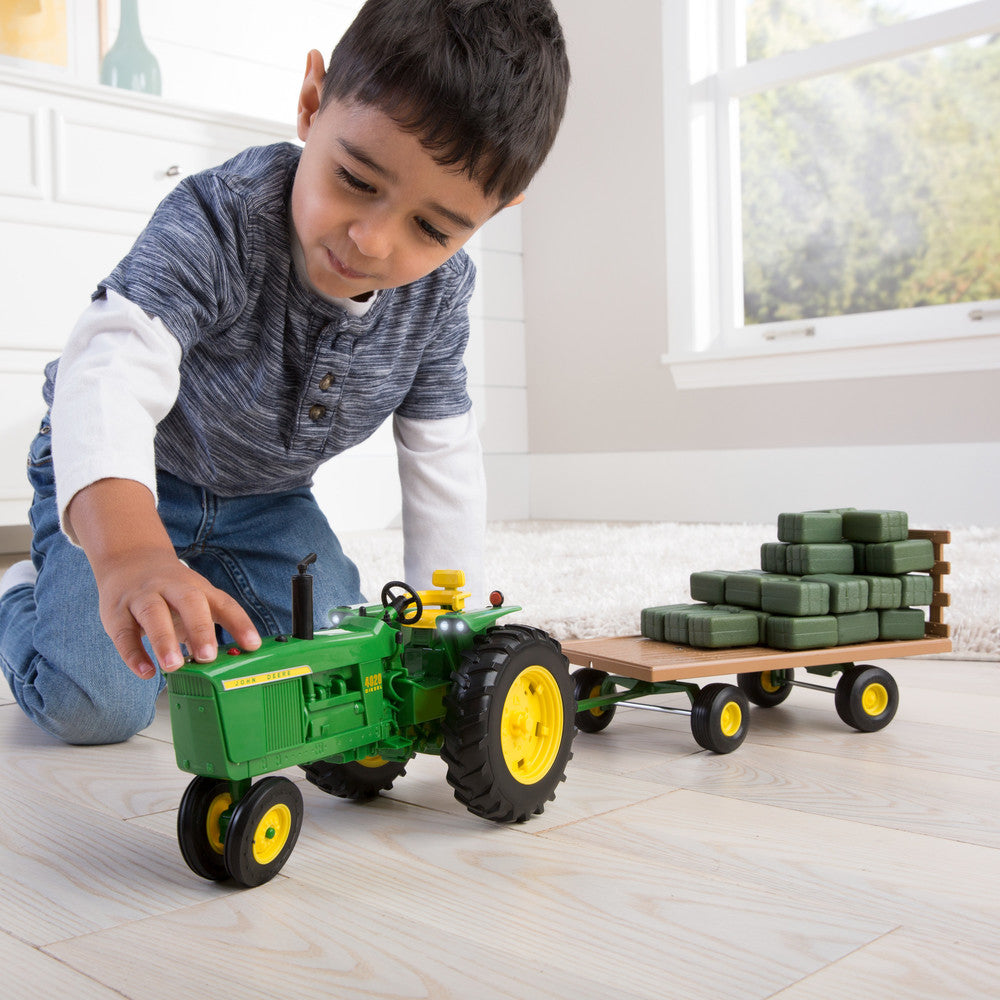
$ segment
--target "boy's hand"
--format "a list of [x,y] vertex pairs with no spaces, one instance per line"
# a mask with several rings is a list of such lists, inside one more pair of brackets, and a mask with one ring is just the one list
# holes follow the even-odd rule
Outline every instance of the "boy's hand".
[[78,491],[67,508],[67,523],[88,556],[99,589],[101,622],[125,663],[139,678],[149,679],[157,672],[141,640],[147,636],[155,658],[165,672],[175,670],[183,664],[182,641],[196,660],[204,662],[217,656],[215,624],[223,626],[243,649],[258,649],[261,640],[248,616],[235,600],[179,561],[158,515],[152,495],[144,485],[130,480],[104,479]]
[[123,559],[103,564],[95,573],[100,594],[100,614],[104,627],[126,665],[140,678],[152,678],[156,672],[141,639],[145,635],[162,670],[170,672],[184,663],[180,643],[184,643],[189,653],[199,662],[208,662],[217,656],[216,622],[228,631],[242,648],[255,649],[260,646],[260,638],[247,615],[234,599],[178,560],[172,549],[168,552],[155,549],[147,552],[135,551]]

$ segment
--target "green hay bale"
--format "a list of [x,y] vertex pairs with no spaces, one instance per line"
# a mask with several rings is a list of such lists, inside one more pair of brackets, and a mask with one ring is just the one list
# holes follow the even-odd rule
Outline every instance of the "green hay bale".
[[715,611],[715,606],[710,604],[691,604],[679,606],[664,613],[663,623],[664,631],[664,640],[671,643],[688,644],[688,628],[690,619],[695,616]]
[[849,574],[854,571],[854,556],[852,547],[848,544],[819,544],[790,544],[786,556],[786,572],[795,575],[811,575],[828,573]]
[[862,578],[850,575],[832,574],[819,574],[804,577],[805,580],[824,583],[828,586],[830,599],[829,613],[837,615],[862,612],[868,609],[868,582]]
[[717,604],[725,601],[725,589],[726,579],[730,575],[729,571],[714,570],[694,572],[690,576],[690,593],[693,600]]
[[907,607],[928,606],[932,604],[934,593],[934,581],[930,576],[914,574],[906,574],[899,577],[902,586],[901,605]]
[[656,606],[643,609],[640,616],[640,633],[645,637],[659,641],[665,641],[664,624],[666,612],[686,607],[691,605],[674,604],[665,606]]
[[759,640],[758,621],[757,617],[753,612],[741,610],[721,610],[717,608],[713,613],[692,615],[688,621],[688,641],[690,645],[701,648],[729,648],[757,644]]
[[881,640],[899,640],[920,639],[924,637],[925,631],[925,623],[924,612],[918,608],[900,608],[883,610],[879,612],[879,635]]
[[859,510],[844,513],[843,518],[843,536],[849,540],[869,543],[898,541],[908,539],[908,515],[901,511],[877,510]]
[[865,558],[866,572],[882,575],[891,575],[906,574],[931,570],[935,563],[933,545],[930,539],[909,539],[905,540],[867,544]]
[[761,610],[774,614],[800,617],[807,616],[824,616],[830,612],[830,587],[823,582],[800,580],[776,580],[764,579],[761,583]]
[[726,603],[752,609],[759,609],[761,605],[761,585],[763,580],[791,580],[796,578],[781,574],[769,574],[762,570],[747,570],[732,574],[727,578],[725,588],[725,599]]
[[842,541],[842,515],[831,511],[812,511],[799,513],[779,513],[777,528],[778,539],[783,542],[792,543],[833,543]]
[[863,575],[856,575],[852,578],[865,581],[868,587],[868,608],[873,610],[897,608],[901,606],[902,600],[902,587],[901,578],[897,576],[882,576],[867,574]]
[[761,567],[765,572],[783,574],[788,573],[787,554],[790,544],[778,542],[766,542],[761,545]]
[[879,613],[874,611],[865,611],[857,613],[838,615],[836,618],[838,630],[838,645],[843,645],[877,641],[879,637]]
[[805,617],[792,617],[772,615],[767,622],[767,645],[773,648],[788,650],[801,650],[836,646],[838,642],[837,619],[833,616]]

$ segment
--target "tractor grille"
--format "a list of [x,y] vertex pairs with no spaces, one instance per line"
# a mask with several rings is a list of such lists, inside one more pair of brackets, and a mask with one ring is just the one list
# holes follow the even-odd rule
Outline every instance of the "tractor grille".
[[293,681],[268,684],[263,687],[264,733],[266,752],[274,752],[302,743],[304,739],[304,716],[302,708],[301,685]]
[[195,674],[175,673],[168,675],[168,688],[171,694],[199,697],[210,697],[212,693],[212,685],[205,677]]

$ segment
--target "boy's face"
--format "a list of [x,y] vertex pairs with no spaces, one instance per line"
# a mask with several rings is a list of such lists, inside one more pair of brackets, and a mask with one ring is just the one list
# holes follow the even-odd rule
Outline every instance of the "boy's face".
[[379,110],[358,103],[334,101],[318,110],[323,73],[322,55],[312,51],[299,104],[298,134],[305,144],[292,190],[292,221],[303,250],[309,279],[316,290],[333,297],[355,297],[374,290],[405,285],[425,276],[453,255],[497,211],[496,201],[484,195],[478,184],[463,174],[437,164],[415,136],[404,131]]

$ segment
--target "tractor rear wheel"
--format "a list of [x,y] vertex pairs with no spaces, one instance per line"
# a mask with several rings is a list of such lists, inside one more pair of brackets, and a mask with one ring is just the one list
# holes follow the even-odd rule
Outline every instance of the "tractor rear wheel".
[[452,687],[445,701],[444,742],[442,756],[448,767],[447,779],[455,791],[455,797],[476,815],[497,822],[522,822],[543,811],[545,802],[554,799],[557,785],[564,780],[574,734],[575,701],[567,661],[558,643],[543,631],[517,624],[490,628],[463,657],[452,677]]
[[387,761],[379,756],[370,756],[354,762],[338,763],[322,760],[301,766],[310,782],[328,794],[356,801],[369,801],[377,797],[381,791],[392,789],[394,780],[405,775],[405,763]]

